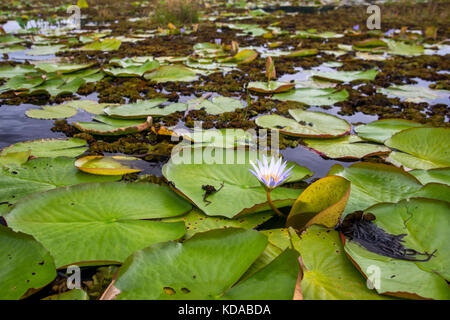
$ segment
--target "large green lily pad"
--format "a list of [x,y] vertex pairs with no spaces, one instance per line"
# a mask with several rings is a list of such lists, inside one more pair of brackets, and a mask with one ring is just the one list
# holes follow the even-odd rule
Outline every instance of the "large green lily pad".
[[265,82],[249,82],[247,86],[247,90],[263,93],[277,93],[289,91],[295,87],[295,83],[284,82],[274,81],[270,81],[269,83]]
[[144,63],[140,65],[136,66],[133,65],[122,68],[112,68],[104,69],[104,72],[109,75],[117,77],[141,77],[146,73],[151,71],[159,67],[160,66],[159,62],[155,60],[151,60]]
[[373,284],[379,293],[410,298],[441,299],[450,300],[450,291],[446,282],[450,279],[450,253],[446,234],[450,226],[450,203],[442,201],[419,198],[404,200],[396,204],[386,203],[378,204],[366,210],[376,216],[375,224],[390,234],[407,234],[403,239],[405,247],[419,251],[431,253],[437,250],[434,257],[425,262],[419,262],[400,260],[379,255],[369,251],[352,241],[345,241],[345,251],[364,274],[369,278],[372,272],[370,268],[377,268],[379,279]]
[[355,131],[361,138],[372,141],[383,143],[393,135],[398,132],[407,129],[415,127],[422,127],[423,125],[419,123],[410,120],[400,119],[384,119],[380,120],[377,120],[367,124],[361,125],[355,127]]
[[128,258],[120,270],[116,282],[109,287],[109,291],[116,291],[117,299],[261,299],[292,299],[299,268],[297,259],[298,255],[294,250],[288,250],[265,268],[250,277],[239,281],[243,274],[262,252],[267,244],[267,238],[258,231],[230,228],[223,230],[215,230],[195,235],[182,244],[174,242],[162,243],[135,253]]
[[450,128],[433,128],[423,127],[421,128],[412,128],[398,132],[384,143],[388,146],[399,150],[402,152],[393,151],[386,160],[392,163],[414,169],[428,169],[450,167],[450,150],[448,147],[450,144]]
[[338,102],[347,100],[349,94],[345,89],[339,90],[332,88],[325,88],[321,89],[315,88],[298,88],[284,93],[280,93],[273,95],[273,99],[284,101],[294,101],[313,106],[332,105]]
[[19,232],[14,232],[10,229],[0,225],[0,244],[1,248],[0,253],[0,300],[13,300],[21,298],[30,288],[38,289],[50,283],[56,276],[56,271],[54,262],[49,252],[38,242],[32,236]]
[[139,102],[134,103],[105,108],[104,111],[107,115],[113,118],[124,119],[144,119],[150,116],[164,116],[174,112],[186,110],[182,108],[174,108],[169,106],[165,107],[160,106],[169,99],[163,98],[154,98],[154,99],[138,101]]
[[348,122],[333,115],[321,112],[307,111],[299,109],[292,109],[288,111],[295,120],[277,115],[264,115],[257,118],[255,122],[258,126],[274,130],[278,130],[283,134],[302,137],[327,138],[332,138],[342,136],[347,134],[351,131],[351,126]]
[[362,300],[385,299],[385,297],[378,295],[374,290],[370,290],[367,286],[364,278],[353,265],[346,256],[338,232],[333,230],[327,229],[321,226],[314,225],[309,228],[301,235],[301,239],[298,248],[302,258],[302,262],[303,276],[300,284],[302,295],[304,300]]
[[450,168],[437,168],[435,169],[424,170],[422,169],[411,170],[409,173],[416,177],[422,184],[433,183],[440,183],[450,185]]
[[60,187],[92,182],[102,182],[119,180],[121,177],[106,177],[92,175],[81,172],[75,167],[73,158],[59,157],[55,158],[39,158],[30,160],[22,165],[18,164],[14,165],[11,164],[0,168],[0,202],[7,202],[14,203],[25,196],[33,193],[50,190]]
[[60,73],[64,74],[66,73],[70,73],[88,68],[93,65],[93,63],[87,64],[67,64],[45,63],[41,63],[37,65],[36,64],[36,69],[40,70],[47,73]]
[[90,43],[89,43],[82,47],[77,49],[77,50],[88,51],[114,51],[119,49],[121,45],[121,41],[116,39],[107,39],[94,41]]
[[151,126],[153,118],[149,117],[145,120],[139,119],[135,120],[131,119],[117,119],[102,115],[97,115],[93,120],[96,122],[74,122],[72,125],[81,131],[86,132],[91,134],[111,136],[124,135],[139,132],[147,129]]
[[1,151],[0,155],[5,155],[12,152],[21,152],[31,150],[31,155],[35,157],[58,157],[60,156],[75,157],[85,152],[87,149],[85,140],[76,138],[69,138],[67,139],[45,139],[22,142],[17,143],[9,146],[5,148]]
[[125,183],[113,182],[100,184],[87,184],[57,189],[30,196],[16,204],[12,210],[5,217],[8,224],[12,229],[24,232],[32,235],[47,248],[55,259],[55,264],[60,267],[74,263],[90,263],[100,264],[104,261],[121,262],[132,253],[155,243],[178,239],[184,235],[185,231],[184,222],[168,223],[150,220],[180,215],[190,210],[191,205],[171,191],[168,187],[144,183]]
[[377,89],[377,92],[405,99],[405,101],[410,102],[418,103],[423,102],[430,102],[433,100],[441,98],[445,98],[450,95],[450,91],[446,90],[436,90],[421,86],[411,85],[395,85],[387,88],[381,88]]
[[169,65],[160,67],[154,71],[145,74],[144,77],[151,80],[158,82],[158,83],[163,82],[177,81],[182,82],[189,82],[197,80],[198,76],[193,70],[182,65],[176,64],[178,65]]
[[[163,175],[174,184],[177,190],[208,215],[213,216],[223,216],[230,218],[249,213],[263,211],[269,209],[265,189],[249,171],[251,167],[249,160],[255,161],[258,156],[257,152],[230,149],[208,148],[184,148],[172,156],[170,160],[163,168]],[[289,205],[298,197],[302,190],[279,187],[270,193],[274,203],[278,207]],[[287,180],[292,182],[301,180],[312,174],[307,168],[295,165],[292,176]],[[223,188],[219,191],[210,195],[204,200],[205,191],[201,186],[206,185],[212,185],[218,190],[223,183]]]
[[25,113],[28,117],[36,119],[62,119],[69,118],[77,114],[77,109],[74,108],[67,104],[52,106],[45,106],[40,109],[28,109]]
[[371,69],[364,71],[348,71],[326,72],[313,72],[313,78],[321,80],[324,80],[336,82],[350,82],[356,80],[366,80],[370,81],[374,80],[378,72],[376,69]]
[[382,145],[373,144],[364,142],[364,140],[354,135],[345,136],[333,139],[303,139],[309,148],[321,155],[329,158],[340,159],[360,159],[364,157],[389,153],[390,149]]

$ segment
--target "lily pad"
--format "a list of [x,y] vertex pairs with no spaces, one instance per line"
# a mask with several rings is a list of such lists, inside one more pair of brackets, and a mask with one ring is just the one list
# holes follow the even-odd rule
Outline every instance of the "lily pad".
[[419,169],[409,171],[409,173],[416,177],[422,184],[432,183],[432,182],[445,184],[450,185],[450,168],[437,168],[435,169],[431,169],[427,170]]
[[62,119],[69,118],[77,114],[77,110],[69,105],[63,105],[53,106],[45,106],[40,109],[28,109],[25,113],[28,117],[36,119]]
[[4,155],[0,155],[0,166],[9,165],[19,165],[23,164],[28,161],[29,158],[31,154],[31,150],[27,150],[29,151],[18,152],[14,152],[8,153]]
[[384,143],[388,146],[403,152],[393,151],[386,160],[392,163],[414,169],[428,169],[450,167],[450,150],[448,147],[450,144],[450,128],[431,128],[423,127],[421,128],[412,128],[398,132]]
[[327,229],[321,226],[314,225],[308,228],[301,236],[301,240],[298,249],[302,258],[302,264],[303,276],[300,284],[302,295],[304,300],[360,300],[387,299],[389,298],[378,295],[374,290],[370,290],[367,286],[364,278],[353,265],[346,256],[338,232],[333,230]]
[[77,49],[77,50],[88,51],[114,51],[119,49],[121,45],[121,41],[116,39],[107,39],[94,41],[89,43],[82,47]]
[[422,45],[410,44],[407,43],[402,41],[397,41],[389,39],[385,39],[386,44],[387,42],[388,47],[388,51],[390,54],[406,56],[414,56],[423,55],[424,53],[424,48]]
[[113,182],[100,184],[87,184],[52,190],[42,194],[35,194],[17,203],[5,218],[9,226],[14,230],[19,230],[32,235],[47,248],[55,259],[55,264],[60,267],[75,263],[90,263],[101,264],[105,261],[119,263],[123,261],[132,253],[158,242],[178,239],[184,235],[185,231],[184,223],[177,222],[169,223],[148,220],[175,216],[187,212],[191,207],[187,202],[175,194],[167,187],[152,184],[140,183],[125,183]]
[[138,252],[129,257],[120,270],[116,282],[107,289],[111,291],[116,291],[116,299],[253,299],[291,299],[294,293],[295,284],[299,268],[297,259],[298,255],[294,250],[288,250],[272,263],[251,277],[238,281],[251,264],[257,258],[267,245],[267,238],[256,231],[231,228],[224,230],[215,230],[195,235],[182,244],[173,242],[159,244]]
[[326,72],[313,72],[313,78],[317,79],[338,82],[349,82],[357,80],[364,80],[373,81],[375,78],[378,72],[376,69],[372,69],[364,71],[348,71]]
[[394,202],[411,197],[422,188],[422,184],[413,176],[402,170],[393,166],[381,164],[360,162],[353,164],[347,169],[340,165],[334,165],[330,170],[329,175],[336,175],[344,177],[352,183],[350,197],[344,213],[345,214],[360,210],[363,210],[377,203],[384,202]]
[[132,133],[140,132],[147,129],[151,127],[152,123],[152,118],[148,116],[147,120],[117,119],[101,115],[97,115],[93,120],[97,122],[75,122],[71,124],[81,131],[86,132],[91,134],[111,136],[124,135]]
[[0,225],[0,244],[2,249],[0,252],[0,267],[2,271],[0,274],[0,300],[12,300],[19,299],[30,289],[38,289],[43,287],[52,281],[56,276],[56,271],[54,262],[49,252],[38,242],[32,236],[18,232],[14,232],[8,228]]
[[295,83],[284,82],[274,81],[270,81],[269,83],[265,82],[249,82],[247,86],[248,91],[249,90],[254,91],[262,93],[276,93],[285,92],[290,90],[295,87]]
[[220,96],[215,96],[210,100],[212,101],[201,98],[193,99],[187,102],[187,108],[190,110],[197,110],[204,109],[207,113],[215,115],[221,114],[227,112],[232,112],[238,109],[245,108],[241,101],[233,98]]
[[404,200],[396,204],[386,203],[377,204],[365,211],[373,214],[377,219],[373,221],[378,227],[391,234],[407,234],[404,238],[404,246],[418,251],[431,253],[437,250],[434,255],[429,261],[423,262],[399,260],[379,255],[369,251],[353,241],[345,241],[345,250],[352,260],[365,275],[370,277],[369,267],[373,266],[379,269],[378,289],[375,284],[376,290],[380,293],[401,297],[450,300],[450,293],[447,282],[450,278],[450,271],[448,267],[450,260],[446,231],[450,226],[450,203],[442,201],[419,198]]
[[36,64],[36,69],[40,70],[47,73],[70,73],[81,70],[86,69],[93,65],[93,63],[87,64],[65,64],[45,63],[41,63],[37,65]]
[[63,45],[35,45],[30,50],[26,52],[26,55],[34,56],[53,55],[60,51],[64,51],[62,50],[67,48]]
[[337,90],[333,88],[325,88],[321,89],[315,88],[297,88],[297,89],[284,93],[280,93],[273,95],[273,99],[277,100],[286,101],[294,101],[313,106],[332,105],[338,102],[345,101],[349,96],[348,92],[344,89],[340,90]]
[[45,139],[22,142],[17,143],[9,146],[3,149],[0,153],[0,155],[5,155],[12,152],[21,152],[31,150],[31,155],[35,157],[61,157],[59,156],[75,157],[85,152],[87,149],[85,140],[76,138],[69,138],[67,139]]
[[113,118],[124,119],[144,119],[150,116],[164,116],[174,112],[180,111],[184,111],[185,109],[178,107],[179,108],[170,107],[171,105],[165,107],[159,106],[169,99],[163,98],[154,98],[154,99],[138,101],[139,102],[134,103],[105,108],[104,111],[107,115]]
[[321,112],[307,111],[299,109],[292,109],[288,111],[295,120],[277,115],[266,115],[258,117],[255,122],[258,126],[274,130],[278,130],[283,134],[302,137],[327,138],[337,137],[346,135],[351,131],[351,126],[348,122],[333,115]]
[[11,164],[0,168],[0,202],[4,202],[14,203],[25,196],[33,193],[45,191],[61,187],[84,183],[113,181],[121,179],[118,177],[106,177],[96,176],[84,173],[75,168],[73,158],[59,157],[55,158],[39,158],[30,160],[23,164]]
[[360,137],[367,140],[383,143],[391,137],[396,133],[409,128],[417,127],[421,127],[425,125],[409,120],[399,119],[383,119],[381,120],[377,120],[370,123],[364,125],[360,125],[355,127],[355,131],[358,135]]
[[68,291],[67,291],[60,294],[52,295],[47,297],[41,300],[89,300],[89,297],[87,293],[82,289],[73,289]]
[[175,81],[184,82],[189,82],[197,80],[198,76],[193,70],[182,65],[168,65],[166,66],[162,66],[155,70],[149,73],[145,74],[144,78],[159,82],[157,83],[164,82],[172,82],[170,81],[177,82]]
[[341,34],[340,34],[330,31],[319,33],[318,34],[316,30],[306,30],[308,31],[297,30],[295,33],[294,37],[304,38],[319,39],[339,38],[343,37],[345,35]]
[[396,85],[386,88],[381,88],[377,89],[377,92],[396,97],[403,98],[408,102],[420,103],[421,102],[429,102],[436,99],[448,97],[450,95],[450,91],[446,90],[435,90],[425,87],[418,86],[412,85]]
[[309,148],[321,155],[329,158],[338,159],[360,159],[364,157],[376,155],[386,154],[390,152],[390,149],[382,145],[367,143],[362,139],[354,135],[349,135],[343,137],[332,139],[324,139],[320,140],[316,139],[304,139],[304,141]]
[[131,165],[136,168],[136,162],[143,161],[138,158],[133,157],[121,156],[87,156],[80,158],[75,161],[75,166],[82,171],[88,173],[98,175],[122,175],[132,173],[136,173],[142,171],[142,169],[131,168]]
[[240,51],[235,55],[235,56],[219,60],[220,63],[235,64],[246,64],[251,62],[257,58],[258,54],[258,52],[254,50],[250,49],[245,49]]
[[104,72],[109,75],[117,77],[141,77],[146,73],[151,71],[159,67],[160,65],[158,61],[154,60],[150,61],[148,61],[138,66],[128,66],[124,68],[112,68],[104,69]]
[[[231,218],[245,214],[264,211],[269,209],[265,189],[249,171],[251,167],[249,160],[256,160],[258,153],[249,151],[213,148],[186,148],[173,155],[170,160],[163,168],[163,176],[174,184],[176,189],[209,216],[223,216]],[[280,207],[292,204],[302,190],[278,187],[271,194],[275,206]],[[295,165],[292,176],[287,181],[293,182],[301,180],[312,174],[307,168]],[[223,183],[222,189],[205,197],[205,191],[201,186],[212,185],[217,191]]]
[[320,52],[316,49],[300,49],[281,56],[284,58],[292,58],[310,56],[314,56],[318,54]]
[[314,224],[319,224],[333,229],[338,223],[344,210],[350,195],[350,181],[338,176],[329,176],[316,181],[306,188],[295,202],[292,207],[287,220],[287,225],[295,228],[299,230],[306,228]]

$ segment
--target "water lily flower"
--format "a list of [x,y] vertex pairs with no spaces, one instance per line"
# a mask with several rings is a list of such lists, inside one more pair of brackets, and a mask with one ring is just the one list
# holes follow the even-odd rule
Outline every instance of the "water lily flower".
[[359,25],[355,25],[354,27],[353,25],[353,29],[354,31],[358,31],[359,29]]
[[216,45],[220,45],[222,41],[222,39],[218,38],[216,40],[215,38],[215,43]]
[[258,159],[256,166],[251,160],[250,162],[254,170],[248,169],[252,174],[259,179],[266,189],[271,190],[275,188],[281,184],[292,174],[291,170],[292,170],[294,166],[286,170],[287,165],[287,161],[282,162],[282,157],[278,158],[278,161],[275,157],[271,157],[269,165],[268,159],[264,155],[261,163]]
[[180,33],[184,33],[185,31],[185,29],[184,28],[180,28]]

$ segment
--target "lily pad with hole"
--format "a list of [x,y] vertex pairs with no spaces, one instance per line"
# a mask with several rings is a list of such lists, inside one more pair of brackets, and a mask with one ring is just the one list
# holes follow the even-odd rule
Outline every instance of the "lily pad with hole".
[[369,207],[377,203],[384,202],[394,202],[414,196],[423,186],[415,177],[401,169],[390,165],[362,162],[353,164],[347,168],[340,165],[334,165],[330,170],[328,175],[336,175],[344,177],[352,183],[350,197],[344,213],[345,214],[360,210],[364,210]]
[[129,257],[120,270],[116,281],[106,290],[115,292],[114,299],[206,299],[210,300],[221,299],[292,299],[294,292],[295,284],[299,270],[298,259],[298,254],[292,250],[287,251],[269,265],[250,277],[244,279],[240,279],[243,274],[264,249],[267,244],[267,237],[254,230],[249,230],[231,228],[223,230],[215,230],[197,234],[183,243],[169,242],[156,245],[138,252]]
[[136,157],[120,156],[86,156],[76,160],[74,164],[77,168],[84,172],[91,174],[100,175],[123,175],[125,174],[141,172],[142,170],[137,167],[137,163],[144,161]]
[[155,81],[158,83],[165,82],[189,82],[194,81],[198,79],[198,77],[195,71],[182,65],[176,64],[178,65],[170,65],[162,66],[155,70],[151,72],[144,75],[145,78]]
[[31,156],[38,157],[61,157],[59,156],[75,157],[85,152],[87,149],[85,140],[76,138],[70,138],[66,139],[45,139],[22,142],[17,143],[9,146],[0,151],[0,155],[5,155],[12,152],[21,152],[31,150]]
[[351,126],[348,122],[333,115],[321,112],[310,111],[306,111],[299,109],[292,109],[288,111],[294,119],[292,119],[277,115],[264,115],[257,118],[255,122],[258,126],[274,130],[278,130],[283,134],[302,137],[327,138],[340,137],[348,134],[351,130]]
[[17,203],[5,218],[9,226],[14,230],[18,230],[32,235],[49,250],[55,260],[56,267],[60,267],[75,263],[82,264],[86,263],[100,265],[106,263],[121,263],[132,253],[155,243],[178,239],[184,235],[185,229],[184,223],[180,222],[168,223],[152,220],[180,215],[190,210],[192,205],[171,191],[169,187],[143,183],[127,183],[113,182],[100,184],[93,183],[56,189],[28,197]]
[[384,297],[369,289],[364,278],[352,264],[345,254],[338,232],[333,230],[328,229],[322,226],[315,225],[308,228],[301,236],[298,248],[302,258],[302,264],[303,275],[300,285],[302,296],[304,300],[368,300],[389,299],[389,297]]
[[98,135],[113,136],[126,135],[132,133],[140,132],[146,130],[151,127],[153,118],[149,117],[145,120],[141,119],[132,120],[134,119],[117,119],[102,115],[98,115],[93,119],[96,122],[73,122],[72,125],[81,131],[92,134]]
[[170,107],[170,105],[166,107],[160,106],[169,99],[164,98],[153,98],[155,99],[136,101],[138,102],[116,106],[108,107],[104,109],[105,114],[113,118],[122,119],[145,119],[150,116],[164,116],[174,112],[180,111],[184,111],[185,109],[178,107]]
[[337,82],[349,82],[357,80],[362,80],[373,81],[375,78],[378,72],[376,69],[372,69],[364,71],[347,71],[325,72],[321,72],[317,71],[312,73],[312,77],[316,79]]
[[29,289],[40,289],[53,281],[56,276],[56,271],[53,259],[49,252],[38,242],[32,236],[19,232],[15,232],[8,228],[0,225],[0,244],[1,248],[0,255],[0,269],[2,270],[0,274],[0,300],[14,300],[19,299],[26,294]]
[[113,181],[121,179],[118,177],[106,177],[96,176],[84,173],[75,168],[73,158],[61,157],[55,158],[39,158],[30,160],[22,164],[9,164],[0,169],[0,202],[5,202],[14,203],[25,196],[33,193],[45,191],[61,187],[84,183]]
[[345,136],[333,139],[304,139],[304,141],[309,148],[322,156],[334,159],[359,159],[370,156],[377,155],[387,154],[392,150],[382,145],[374,144],[365,142],[364,140],[354,135]]
[[[407,234],[404,238],[404,246],[420,252],[434,253],[430,260],[424,262],[400,260],[380,255],[367,250],[353,241],[345,240],[345,251],[361,272],[374,282],[374,286],[379,293],[400,297],[426,299],[441,299],[446,300],[450,299],[450,292],[447,282],[450,278],[450,255],[446,233],[450,225],[450,203],[443,201],[420,198],[409,199],[394,203],[384,203],[378,204],[365,210],[373,214],[377,218],[373,222],[379,227],[392,235]],[[374,269],[378,270],[376,274],[380,279],[374,279],[372,275]]]
[[72,117],[77,114],[77,110],[69,105],[63,105],[51,106],[45,106],[40,109],[28,109],[25,113],[28,117],[36,119],[64,119]]
[[316,181],[306,188],[294,203],[289,214],[286,225],[301,230],[315,224],[319,224],[333,229],[338,223],[345,208],[350,195],[350,188],[351,182],[342,177],[336,176],[329,176]]
[[416,127],[421,127],[425,125],[418,123],[414,121],[402,119],[383,119],[381,120],[377,120],[367,124],[361,125],[355,127],[355,131],[358,135],[360,137],[367,140],[383,143],[393,135],[396,133],[406,129]]
[[340,90],[337,90],[333,88],[325,88],[321,89],[317,88],[296,88],[297,89],[283,93],[279,93],[275,94],[272,98],[276,100],[285,101],[294,101],[313,106],[332,105],[338,102],[345,101],[349,96],[348,92],[344,89]]
[[391,163],[413,169],[428,169],[450,167],[450,150],[448,147],[450,144],[450,128],[436,128],[420,127],[418,128],[412,128],[398,132],[385,142],[386,145],[400,151],[393,151],[386,160]]
[[249,82],[247,86],[247,90],[263,93],[277,93],[289,91],[295,87],[295,83],[284,82],[274,81],[270,81],[269,83],[265,82]]
[[[256,177],[250,173],[251,166],[249,160],[255,161],[259,154],[253,151],[213,148],[185,148],[172,155],[170,160],[163,168],[163,174],[165,178],[173,183],[177,192],[183,195],[209,216],[222,216],[231,218],[251,213],[264,211],[269,209],[265,190]],[[303,189],[286,188],[281,186],[272,191],[271,196],[275,206],[280,207],[291,205]],[[301,180],[312,174],[307,168],[292,164],[294,165],[293,174],[286,182],[293,182]],[[202,186],[213,186],[217,191],[205,197],[205,191]]]

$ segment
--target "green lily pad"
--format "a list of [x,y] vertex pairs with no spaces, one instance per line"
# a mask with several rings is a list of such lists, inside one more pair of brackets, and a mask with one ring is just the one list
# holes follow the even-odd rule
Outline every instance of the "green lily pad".
[[393,151],[386,160],[396,165],[401,165],[408,168],[417,169],[428,169],[450,167],[450,150],[448,147],[450,144],[450,128],[431,128],[424,127],[420,128],[411,128],[398,132],[384,143],[388,146],[403,152]]
[[0,155],[0,166],[9,165],[20,165],[28,161],[29,158],[31,154],[31,150],[27,150],[29,151],[7,153],[4,155]]
[[377,89],[377,92],[396,97],[403,98],[408,102],[420,103],[421,102],[429,102],[436,99],[449,97],[450,91],[444,90],[435,90],[425,87],[418,86],[412,85],[396,85],[386,88],[381,88]]
[[148,220],[176,216],[184,213],[191,209],[191,205],[171,191],[168,187],[143,183],[125,183],[113,182],[100,184],[87,184],[52,190],[42,194],[35,194],[17,203],[5,218],[9,226],[14,230],[19,230],[32,235],[47,248],[55,259],[55,264],[60,267],[75,263],[91,263],[102,264],[102,261],[122,262],[132,253],[155,243],[178,239],[184,235],[185,231],[184,223],[177,222],[169,223]]
[[60,51],[64,51],[62,50],[67,48],[63,45],[34,45],[30,50],[26,52],[26,55],[35,56],[49,55],[53,55]]
[[322,156],[335,159],[360,159],[364,157],[390,153],[390,149],[382,145],[367,143],[362,139],[354,135],[350,135],[333,139],[324,139],[320,140],[316,139],[304,139],[304,141],[308,147]]
[[69,105],[63,105],[51,106],[45,106],[40,109],[28,109],[25,113],[28,117],[36,119],[63,119],[72,117],[77,114],[77,110]]
[[285,92],[290,90],[295,87],[295,83],[282,82],[276,81],[270,81],[269,83],[265,82],[249,82],[247,86],[248,91],[249,90],[254,91],[262,93],[276,93]]
[[41,74],[33,74],[32,76],[18,75],[10,78],[6,83],[1,86],[0,87],[0,92],[4,91],[19,90],[27,90],[38,86],[43,83],[45,81]]
[[409,173],[416,177],[422,184],[433,183],[433,182],[438,183],[440,183],[450,185],[450,168],[438,168],[434,169],[430,169],[428,170],[418,169],[409,171]]
[[422,45],[410,44],[401,41],[397,41],[389,39],[385,39],[386,44],[387,43],[388,47],[388,51],[390,54],[406,56],[414,56],[423,55],[424,53],[424,48]]
[[292,58],[310,56],[314,56],[318,54],[320,52],[316,49],[300,49],[281,56],[284,58]]
[[336,82],[349,82],[357,80],[364,80],[373,81],[378,73],[377,69],[372,69],[364,71],[348,71],[326,72],[313,72],[313,78],[321,80],[324,80]]
[[4,35],[0,36],[0,43],[2,46],[6,44],[15,44],[20,43],[26,41],[20,38],[16,37],[15,36],[6,34],[7,35]]
[[345,35],[341,34],[340,34],[330,31],[319,33],[318,33],[314,30],[306,30],[308,31],[297,30],[295,33],[294,37],[304,38],[319,39],[339,38],[343,37]]
[[182,65],[168,65],[166,66],[162,66],[155,70],[151,72],[144,75],[145,78],[158,82],[158,83],[163,82],[171,82],[169,81],[177,82],[175,81],[184,82],[189,82],[197,80],[198,78],[197,74],[193,70]]
[[186,108],[174,107],[170,107],[174,105],[170,105],[166,107],[159,106],[169,99],[163,98],[153,98],[155,99],[145,100],[139,101],[135,103],[121,105],[112,107],[108,107],[104,109],[105,114],[113,118],[124,119],[144,119],[150,116],[163,116],[179,111],[184,111]]
[[58,96],[66,94],[72,94],[76,93],[81,86],[85,84],[84,80],[80,78],[76,78],[66,83],[63,79],[50,79],[38,85],[31,88],[23,94],[32,95],[47,94],[51,96]]
[[43,300],[89,300],[89,297],[87,293],[82,289],[74,289],[70,290],[60,294],[52,295],[42,299]]
[[[251,167],[249,160],[255,161],[258,153],[249,151],[213,148],[186,148],[173,155],[170,160],[163,168],[163,176],[174,184],[176,189],[209,216],[223,216],[231,218],[245,214],[264,211],[269,209],[265,189],[249,171]],[[280,207],[292,204],[302,190],[279,187],[272,191],[271,195],[275,206]],[[301,180],[312,174],[307,168],[295,165],[292,176],[286,180],[292,182]],[[223,188],[204,199],[205,191],[201,186],[208,185],[214,186],[217,191],[223,183]]]
[[344,101],[348,99],[349,94],[345,89],[339,90],[332,88],[325,88],[321,89],[315,88],[297,88],[297,89],[284,93],[280,93],[273,95],[273,99],[277,100],[286,101],[294,101],[313,106],[332,105],[338,102]]
[[138,66],[129,66],[122,68],[112,68],[104,69],[104,72],[109,75],[117,77],[141,77],[146,73],[151,71],[161,66],[157,60],[151,60],[153,61],[148,61]]
[[0,252],[0,267],[2,271],[0,274],[0,300],[12,300],[19,299],[30,289],[38,289],[43,287],[52,281],[56,276],[56,271],[54,262],[49,252],[38,242],[31,236],[20,232],[16,233],[10,229],[0,225],[0,244],[2,249]]
[[137,164],[144,161],[140,159],[135,157],[123,156],[86,156],[77,159],[74,164],[77,168],[84,172],[92,174],[101,175],[122,175],[132,173],[137,173],[143,170],[138,168]]
[[304,137],[325,138],[332,138],[346,135],[351,131],[351,126],[348,122],[333,115],[321,112],[307,111],[299,109],[292,109],[288,111],[295,120],[277,115],[266,115],[258,117],[254,122],[259,126],[265,128],[269,128],[273,130],[278,130],[282,133],[288,135]]
[[365,51],[377,51],[387,49],[388,45],[385,41],[378,39],[365,39],[367,40],[360,41],[353,44],[353,48],[354,50]]
[[59,157],[55,158],[39,158],[30,160],[23,164],[11,164],[0,168],[0,202],[4,202],[14,203],[25,196],[33,193],[45,191],[61,187],[84,183],[113,181],[121,179],[119,177],[104,177],[91,175],[81,172],[75,167],[73,158]]
[[105,107],[113,105],[114,104],[106,103],[99,103],[95,101],[91,100],[73,100],[75,101],[70,101],[64,104],[65,106],[69,106],[77,109],[81,109],[93,114],[99,115],[104,113],[103,112]]
[[16,76],[22,76],[28,73],[36,71],[34,66],[32,65],[17,65],[14,67],[8,65],[6,66],[0,66],[0,78],[12,78]]
[[97,122],[73,122],[72,125],[81,131],[97,135],[115,136],[122,135],[126,135],[132,133],[140,132],[146,130],[151,126],[153,118],[149,117],[145,120],[139,119],[135,120],[131,119],[117,119],[106,116],[101,115],[97,115],[93,120]]
[[210,100],[206,100],[202,98],[193,99],[187,102],[187,108],[190,110],[198,110],[203,109],[209,114],[218,115],[227,112],[232,112],[238,109],[245,108],[241,101],[233,98],[220,96],[215,96]]
[[383,119],[381,120],[377,120],[370,123],[364,125],[360,125],[355,127],[355,131],[358,135],[360,137],[367,140],[383,143],[393,135],[396,133],[409,128],[417,127],[421,127],[425,125],[409,120],[399,119]]
[[252,229],[263,223],[272,217],[274,213],[268,212],[263,212],[251,214],[236,219],[232,219],[216,216],[208,216],[195,207],[192,211],[185,215],[180,217],[165,219],[166,222],[184,221],[187,230],[184,239],[190,238],[197,233],[209,231],[215,229],[237,228]]
[[304,300],[367,300],[389,299],[379,295],[373,290],[370,290],[367,286],[364,278],[353,265],[346,256],[338,232],[333,230],[327,229],[321,226],[314,225],[310,227],[302,234],[298,249],[301,255],[303,264],[303,276],[300,284],[302,295]]
[[361,162],[363,163],[356,163],[347,168],[340,165],[334,165],[330,170],[329,175],[338,175],[343,177],[352,182],[350,198],[344,213],[345,214],[360,210],[363,210],[377,203],[384,202],[395,202],[412,197],[424,186],[413,176],[399,168],[389,165]]
[[31,150],[31,155],[35,157],[58,157],[60,156],[75,157],[85,152],[87,149],[85,140],[76,138],[69,138],[67,139],[45,139],[22,142],[17,143],[9,146],[5,148],[1,151],[0,155],[5,155],[12,152],[21,152]]
[[257,58],[258,54],[258,52],[254,50],[250,49],[245,49],[240,51],[235,55],[235,56],[219,60],[220,63],[235,64],[246,64],[251,62]]
[[70,73],[81,70],[86,69],[93,65],[93,63],[87,64],[65,64],[45,63],[41,63],[37,65],[36,64],[36,69],[40,70],[47,73],[52,73],[56,72],[61,73]]
[[376,217],[375,224],[390,234],[407,234],[403,239],[405,247],[419,251],[431,253],[437,250],[432,258],[428,261],[422,262],[399,260],[379,255],[369,251],[353,241],[345,241],[345,250],[351,259],[366,276],[371,277],[370,267],[378,268],[379,279],[373,284],[379,293],[402,297],[413,298],[438,299],[450,300],[450,293],[447,282],[450,278],[450,269],[448,269],[450,258],[446,233],[450,225],[450,203],[442,201],[420,198],[416,198],[395,203],[384,203],[378,204],[366,210]]
[[298,254],[292,250],[288,250],[272,263],[252,276],[238,281],[251,264],[257,258],[267,245],[267,238],[256,231],[231,228],[223,230],[213,230],[208,232],[197,234],[182,244],[173,242],[159,244],[138,252],[129,257],[120,270],[116,282],[109,287],[109,291],[116,291],[116,299],[257,299],[291,299],[294,293],[295,284],[299,269],[297,258]]
[[77,49],[77,50],[86,51],[114,51],[119,49],[121,45],[121,41],[116,39],[106,39],[102,40],[99,40],[91,42],[82,47]]
[[27,49],[27,47],[20,45],[15,44],[11,45],[5,46],[0,46],[0,54],[7,54],[19,51],[23,51]]

